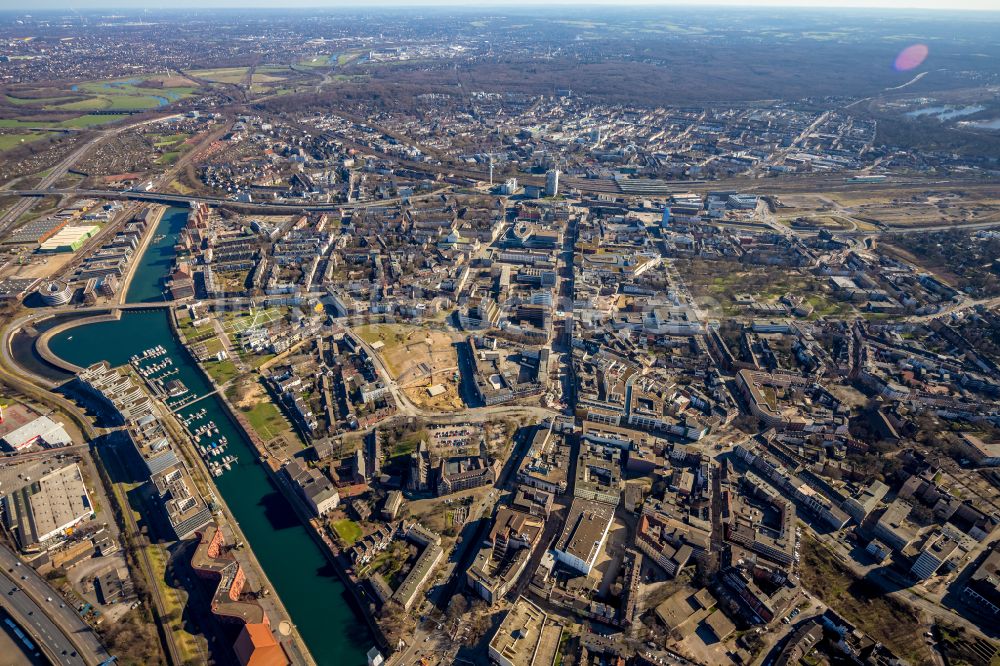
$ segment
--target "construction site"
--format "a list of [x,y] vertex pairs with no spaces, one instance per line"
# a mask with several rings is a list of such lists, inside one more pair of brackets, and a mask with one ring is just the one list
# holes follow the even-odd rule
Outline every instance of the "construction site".
[[462,409],[463,404],[458,391],[459,383],[458,357],[455,345],[463,339],[461,335],[431,328],[399,324],[373,324],[355,328],[356,333],[380,355],[389,371],[410,400],[420,407],[442,411]]

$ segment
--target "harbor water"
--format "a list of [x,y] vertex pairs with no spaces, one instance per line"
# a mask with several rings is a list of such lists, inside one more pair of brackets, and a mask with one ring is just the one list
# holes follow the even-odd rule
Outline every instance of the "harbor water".
[[[213,421],[218,430],[209,439],[226,442],[225,454],[235,456],[239,460],[213,481],[239,524],[247,540],[317,663],[323,666],[363,664],[373,642],[367,625],[357,616],[344,585],[286,499],[274,485],[251,446],[216,395],[178,408],[178,417],[187,422],[190,431]],[[214,391],[173,333],[166,310],[125,311],[118,321],[97,322],[65,330],[48,341],[53,354],[82,367],[105,359],[114,366],[126,364],[133,355],[141,356],[146,349],[162,346],[166,353],[155,360],[172,359],[170,380],[179,380],[189,390],[185,395],[167,399],[173,405]],[[164,238],[152,243],[138,265],[128,292],[128,302],[149,302],[161,300],[162,280],[171,267],[174,243],[187,218],[185,209],[173,207],[162,217],[155,234]]]

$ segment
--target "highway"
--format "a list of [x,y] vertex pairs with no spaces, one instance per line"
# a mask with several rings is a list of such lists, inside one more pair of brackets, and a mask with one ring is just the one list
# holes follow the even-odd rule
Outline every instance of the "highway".
[[68,639],[44,613],[40,606],[27,596],[6,576],[3,582],[4,595],[0,602],[0,606],[7,610],[11,617],[39,647],[39,651],[53,663],[71,666],[86,666],[87,662],[81,657]]
[[[104,138],[104,135],[100,135],[84,143],[55,167],[38,183],[38,189],[45,192],[66,173],[91,147]],[[0,217],[0,235],[5,234],[15,222],[36,205],[37,200],[29,198],[24,198],[12,207]]]
[[56,663],[74,666],[100,664],[111,657],[93,631],[72,608],[66,605],[58,594],[29,566],[21,564],[15,553],[5,546],[0,545],[0,571],[3,575],[2,602],[19,620],[23,620],[29,633],[43,645],[49,655]]
[[[221,197],[198,195],[185,195],[153,191],[62,188],[4,190],[4,194],[26,197],[29,202],[34,198],[53,195],[122,200],[183,206],[188,206],[190,202],[199,202],[214,206],[224,205],[228,208],[253,212],[274,211],[278,214],[313,212],[332,212],[348,209],[397,204],[402,200],[398,197],[376,200],[358,201],[347,203],[307,203],[266,201],[262,202],[245,202]],[[425,194],[408,197],[411,201],[440,195],[447,187]]]
[[[85,142],[54,167],[50,171],[38,184],[37,189],[45,193],[57,182],[95,145],[106,138],[127,130],[147,124],[164,120],[177,116],[173,114],[123,126],[99,131],[95,137]],[[0,217],[0,237],[8,232],[15,223],[38,202],[30,198],[25,198],[20,201]],[[73,194],[74,190],[66,190],[61,192]],[[50,193],[61,193],[57,189]]]

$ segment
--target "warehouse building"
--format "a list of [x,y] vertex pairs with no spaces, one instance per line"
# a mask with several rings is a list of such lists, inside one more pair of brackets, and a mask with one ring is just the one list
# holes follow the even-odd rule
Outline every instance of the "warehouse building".
[[40,242],[39,252],[49,252],[56,253],[75,252],[101,229],[95,225],[87,226],[68,226],[63,228],[46,240]]
[[93,516],[93,508],[78,465],[74,463],[50,472],[20,488],[3,497],[2,503],[5,525],[15,536],[23,552],[35,551],[56,545],[62,541],[62,536],[70,533],[75,526]]
[[71,442],[71,438],[62,425],[45,416],[39,416],[33,420],[15,429],[3,436],[2,441],[6,448],[16,451],[21,451],[35,444],[51,447],[68,446]]

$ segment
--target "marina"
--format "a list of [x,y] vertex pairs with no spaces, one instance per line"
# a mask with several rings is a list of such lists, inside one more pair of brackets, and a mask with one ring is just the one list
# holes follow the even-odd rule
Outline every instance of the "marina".
[[[218,455],[206,454],[219,474],[213,473],[216,488],[231,510],[250,546],[315,660],[321,666],[364,664],[373,639],[367,626],[352,607],[347,590],[304,525],[257,459],[256,451],[230,415],[220,397],[171,330],[168,311],[164,309],[125,311],[119,320],[97,322],[74,327],[52,337],[48,347],[57,356],[82,367],[105,359],[114,366],[129,365],[134,355],[141,358],[146,349],[164,349],[153,359],[147,359],[139,365],[162,363],[161,357],[173,359],[171,365],[161,371],[178,370],[167,379],[181,382],[189,392],[166,403],[191,434],[212,422],[213,435],[200,441],[210,452],[212,443],[226,445]],[[141,259],[129,291],[130,303],[136,294],[149,298],[161,293],[160,282],[167,269],[158,253]],[[182,208],[170,208],[163,217],[158,231],[171,229],[174,238],[187,214]],[[169,232],[162,243],[173,249],[173,241]]]
[[[215,421],[208,418],[208,410],[204,407],[178,419],[192,443],[198,451],[211,475],[217,478],[237,464],[240,459],[235,455],[226,453],[229,441],[227,436],[220,435],[219,428]],[[145,381],[148,387],[167,405],[171,405],[170,398],[182,397],[189,403],[198,399],[177,376],[180,371],[162,345],[157,345],[131,357],[130,363],[133,368]]]

